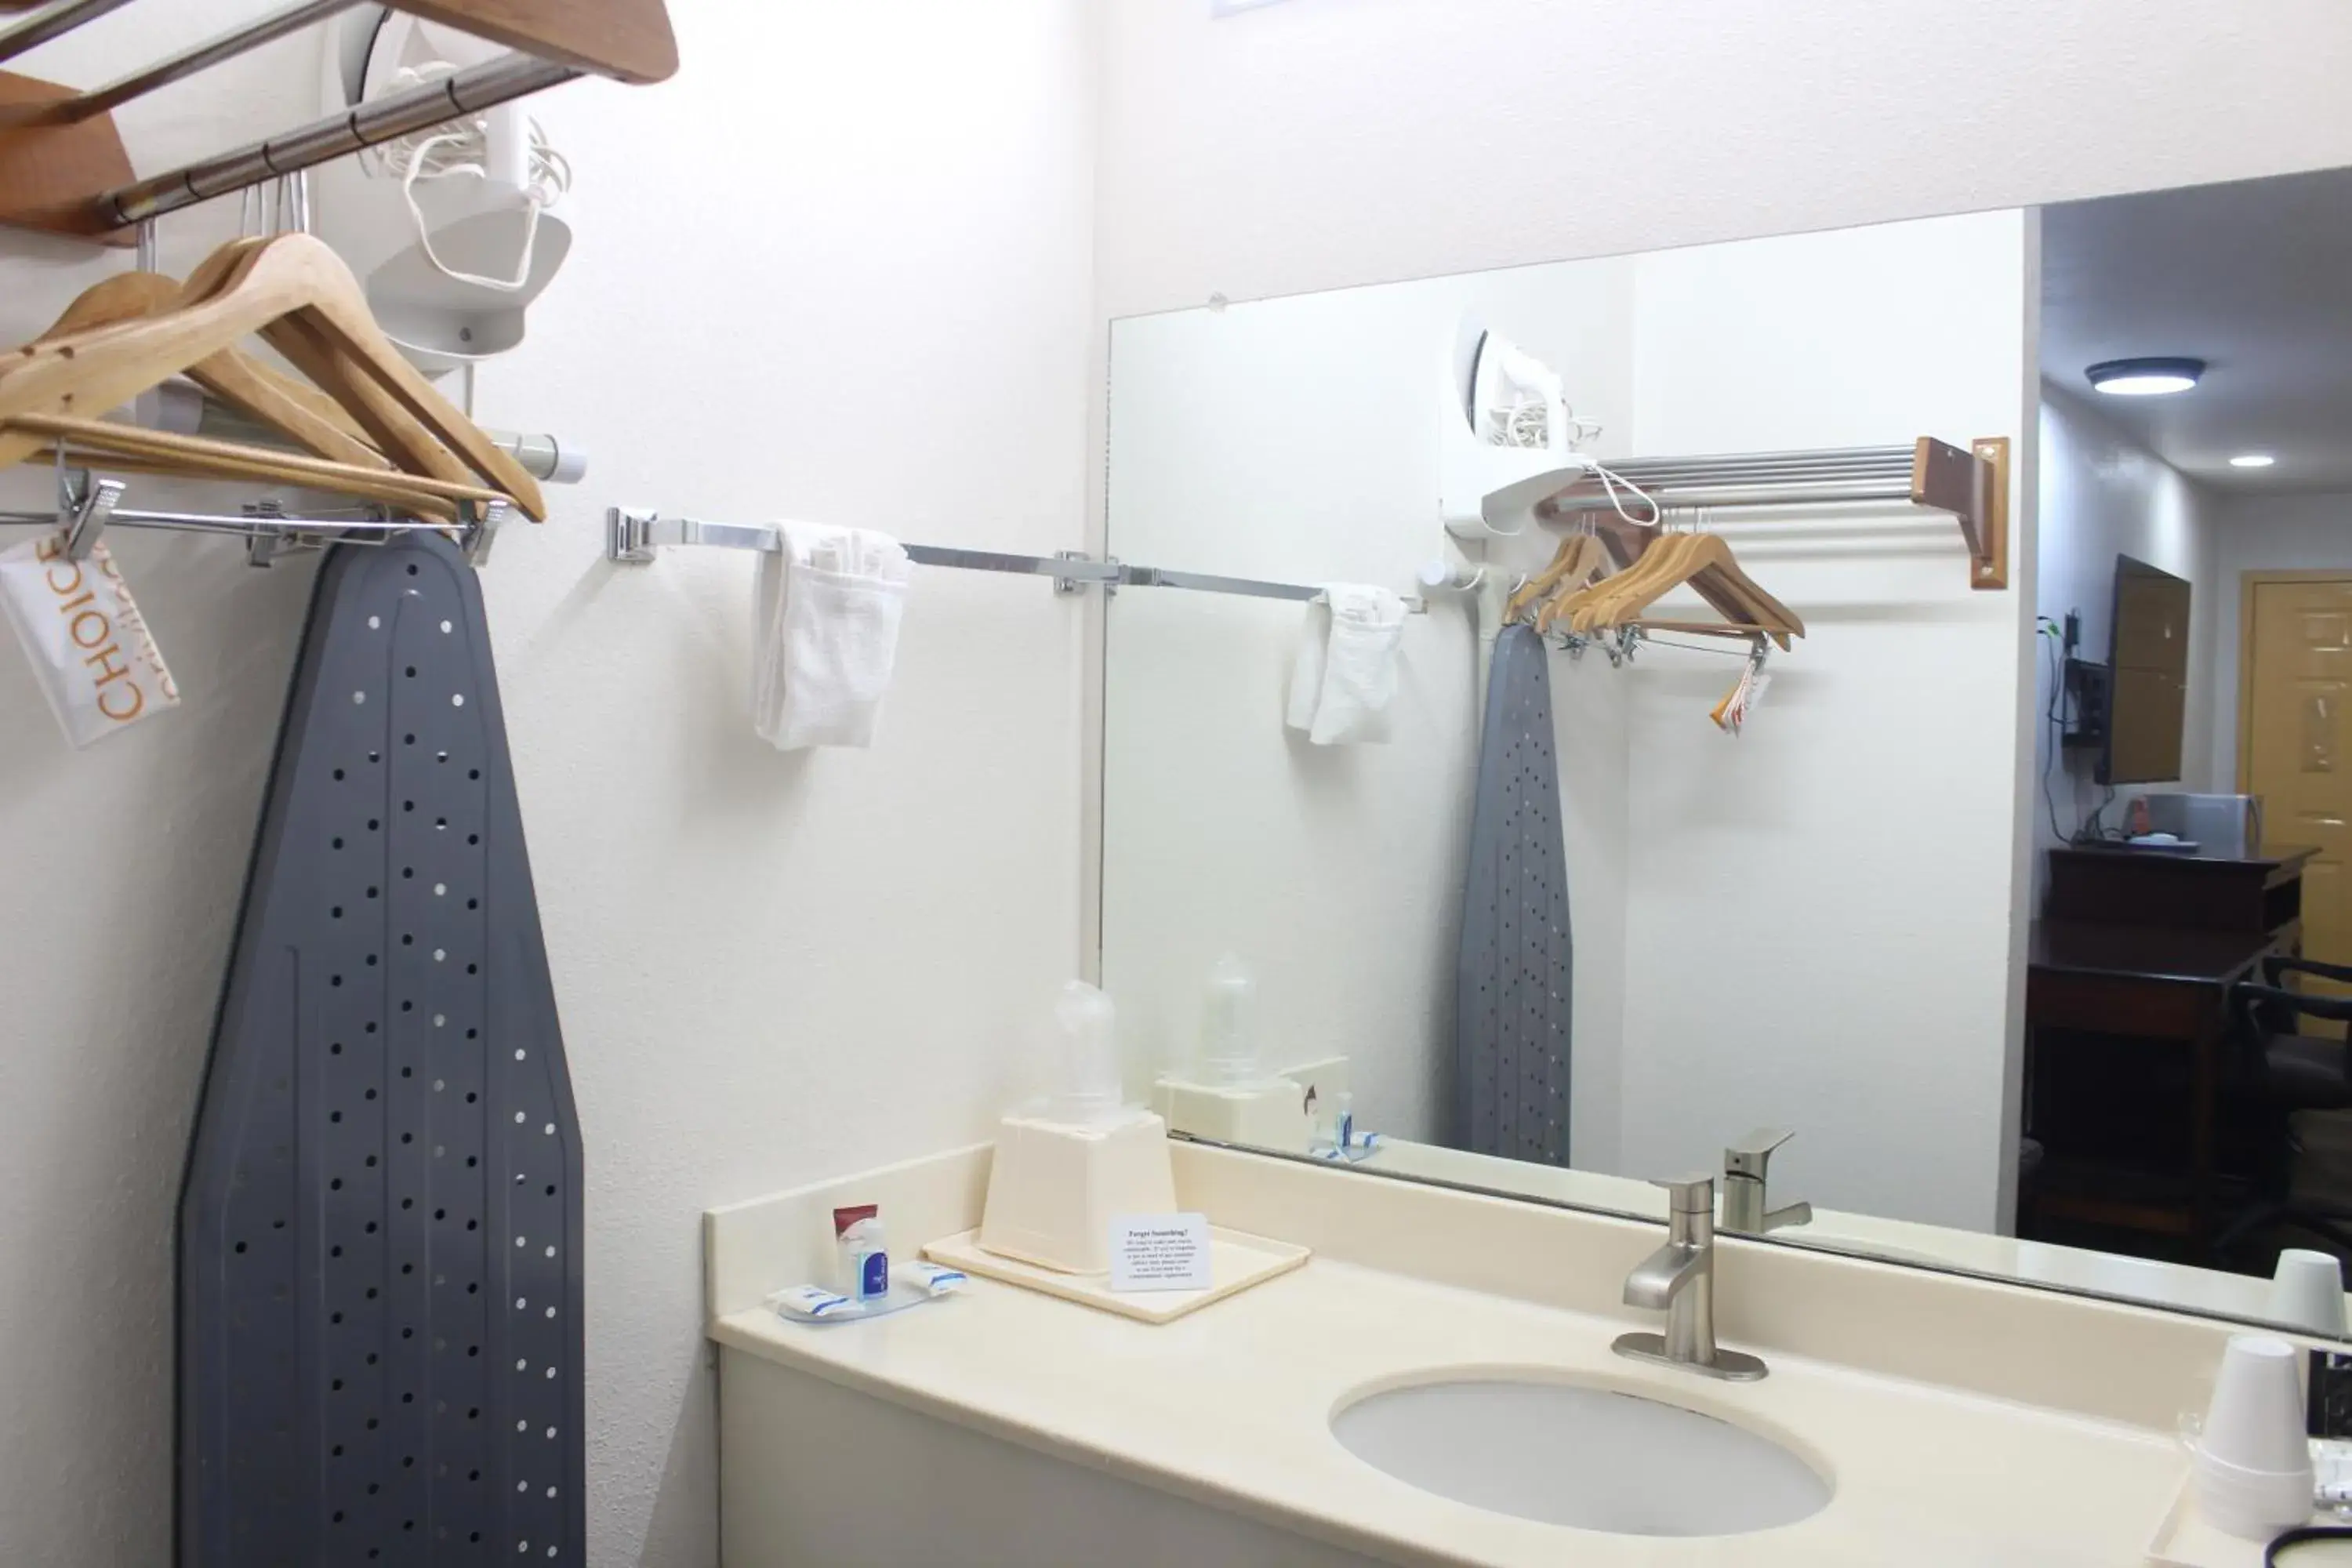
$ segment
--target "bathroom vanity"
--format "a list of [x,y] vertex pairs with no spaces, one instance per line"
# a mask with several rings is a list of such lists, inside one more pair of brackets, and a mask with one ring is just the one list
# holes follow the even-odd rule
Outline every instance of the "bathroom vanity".
[[[2200,1408],[2230,1328],[2189,1317],[1728,1237],[1717,1242],[1714,1327],[1724,1342],[1769,1363],[1761,1381],[1732,1384],[1612,1354],[1612,1341],[1660,1321],[1620,1304],[1627,1277],[1663,1239],[1656,1225],[1348,1173],[1248,1153],[1173,1144],[1179,1202],[1225,1226],[1312,1247],[1307,1266],[1165,1326],[1148,1325],[981,1279],[958,1296],[877,1321],[816,1326],[782,1321],[760,1300],[821,1264],[819,1216],[836,1202],[880,1202],[898,1237],[943,1237],[976,1223],[990,1155],[984,1146],[713,1213],[706,1220],[709,1329],[721,1354],[722,1518],[728,1563],[754,1568],[802,1563],[2143,1563],[2178,1502],[2188,1467],[2174,1434],[2179,1413]],[[842,1508],[845,1496],[900,1498],[904,1506]]]

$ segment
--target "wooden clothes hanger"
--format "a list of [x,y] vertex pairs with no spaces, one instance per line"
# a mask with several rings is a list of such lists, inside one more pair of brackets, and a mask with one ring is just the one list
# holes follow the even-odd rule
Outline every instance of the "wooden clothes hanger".
[[1563,540],[1549,563],[1543,570],[1522,584],[1507,600],[1504,618],[1507,623],[1517,620],[1539,601],[1582,585],[1600,563],[1593,557],[1598,544],[1588,533],[1577,532]]
[[1538,633],[1549,633],[1566,613],[1565,606],[1609,565],[1608,553],[1597,537],[1588,532],[1579,534],[1572,542],[1574,554],[1552,587],[1551,592],[1534,619]]
[[[189,377],[233,406],[287,433],[329,464],[320,466],[285,461],[289,455],[209,441],[183,444],[188,439],[126,426],[23,416],[24,426],[50,437],[46,450],[60,456],[66,447],[106,452],[110,465],[129,470],[167,474],[190,472],[328,489],[408,509],[427,521],[455,521],[457,500],[488,501],[501,492],[438,477],[428,483],[396,475],[384,457],[360,436],[349,414],[330,396],[237,351],[226,348],[188,368]],[[185,285],[160,274],[140,271],[114,275],[79,295],[47,331],[12,355],[0,356],[0,372],[34,359],[84,351],[111,328],[165,313],[191,296],[205,298],[227,277],[223,253],[239,252],[258,241],[246,240],[221,248]],[[372,479],[334,465],[371,471]]]
[[[283,433],[312,455],[361,466],[389,467],[382,453],[369,444],[349,415],[328,395],[235,349],[226,349],[188,367],[187,376],[223,403]],[[17,353],[0,360],[0,367],[110,327],[161,314],[177,305],[184,289],[181,283],[158,272],[132,271],[111,276],[77,296],[51,327]]]
[[[1636,563],[1653,542],[1664,536],[1655,526],[1637,523],[1605,514],[1590,514],[1589,519],[1622,571]],[[1706,573],[1692,580],[1692,587],[1728,625],[1748,624],[1757,607],[1725,594],[1717,578]],[[1787,647],[1787,634],[1775,634],[1775,640]]]
[[[357,365],[299,316],[289,316],[263,326],[259,334],[343,409],[381,451],[395,456],[405,468],[453,483],[468,481],[478,476],[380,381]],[[220,297],[247,274],[268,238],[242,238],[221,246],[192,272],[180,300],[181,306],[193,307]]]
[[1555,608],[1553,619],[1566,619],[1571,630],[1584,636],[1604,626],[1612,626],[1668,591],[1683,579],[1675,563],[1688,535],[1654,535],[1640,554],[1623,570],[1569,597]]
[[1805,634],[1801,620],[1743,572],[1727,542],[1715,533],[1693,532],[1667,535],[1654,541],[1631,568],[1580,595],[1570,605],[1572,629],[1584,634],[1631,621],[1671,589],[1687,583],[1736,627],[1763,632],[1786,650],[1790,637]]
[[1749,609],[1743,622],[1770,635],[1785,652],[1792,637],[1805,635],[1802,621],[1741,569],[1727,542],[1717,535],[1702,533],[1692,536],[1698,542],[1693,552],[1690,582],[1714,604],[1718,595]]
[[534,520],[544,519],[545,504],[535,480],[411,366],[375,323],[355,279],[331,249],[310,236],[297,234],[225,247],[194,274],[173,310],[60,342],[47,351],[0,369],[0,468],[19,462],[41,449],[44,440],[16,416],[79,417],[109,410],[256,332],[264,332],[303,370],[383,445],[384,455],[447,485],[483,480]]
[[153,430],[109,421],[34,412],[10,416],[0,421],[0,440],[31,439],[39,450],[100,451],[124,460],[122,466],[142,471],[197,474],[328,490],[409,509],[431,521],[454,520],[456,501],[513,503],[513,497],[488,486],[450,482],[380,467],[362,467],[279,450]]

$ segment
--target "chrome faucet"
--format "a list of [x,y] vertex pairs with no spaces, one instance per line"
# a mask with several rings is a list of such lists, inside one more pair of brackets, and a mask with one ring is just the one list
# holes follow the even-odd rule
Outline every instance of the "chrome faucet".
[[1765,1377],[1768,1369],[1760,1358],[1717,1346],[1712,1315],[1715,1252],[1713,1177],[1700,1174],[1654,1183],[1669,1193],[1669,1237],[1666,1244],[1638,1265],[1624,1281],[1624,1304],[1667,1312],[1665,1333],[1637,1331],[1620,1336],[1612,1345],[1616,1353],[1633,1359],[1657,1362],[1729,1381],[1750,1381]]
[[1768,1210],[1766,1173],[1770,1153],[1794,1135],[1790,1130],[1764,1128],[1754,1131],[1724,1151],[1725,1168],[1721,1226],[1727,1231],[1760,1235],[1782,1226],[1810,1224],[1813,1216],[1809,1202],[1799,1202],[1777,1210]]

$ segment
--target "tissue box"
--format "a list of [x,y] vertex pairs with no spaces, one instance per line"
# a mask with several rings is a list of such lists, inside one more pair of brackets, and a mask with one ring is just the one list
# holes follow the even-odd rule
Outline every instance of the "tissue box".
[[999,1130],[979,1245],[992,1253],[1076,1274],[1103,1274],[1110,1268],[1110,1226],[1118,1215],[1168,1214],[1176,1208],[1165,1123],[1155,1113],[1135,1110],[1106,1123],[1079,1125],[1031,1117],[1007,1116]]

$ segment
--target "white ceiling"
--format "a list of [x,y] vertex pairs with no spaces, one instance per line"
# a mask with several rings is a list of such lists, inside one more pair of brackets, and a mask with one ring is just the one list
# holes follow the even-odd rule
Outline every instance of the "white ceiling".
[[[2352,489],[2352,170],[2338,170],[2055,205],[2043,209],[2042,369],[2046,379],[2093,402],[2113,423],[2191,478],[2231,494]],[[2209,362],[2204,381],[2184,395],[2145,399],[2093,395],[2083,372],[2097,361],[2147,355],[2189,355]],[[2263,470],[2232,469],[2227,458],[2248,451],[2272,451],[2278,463]]]

